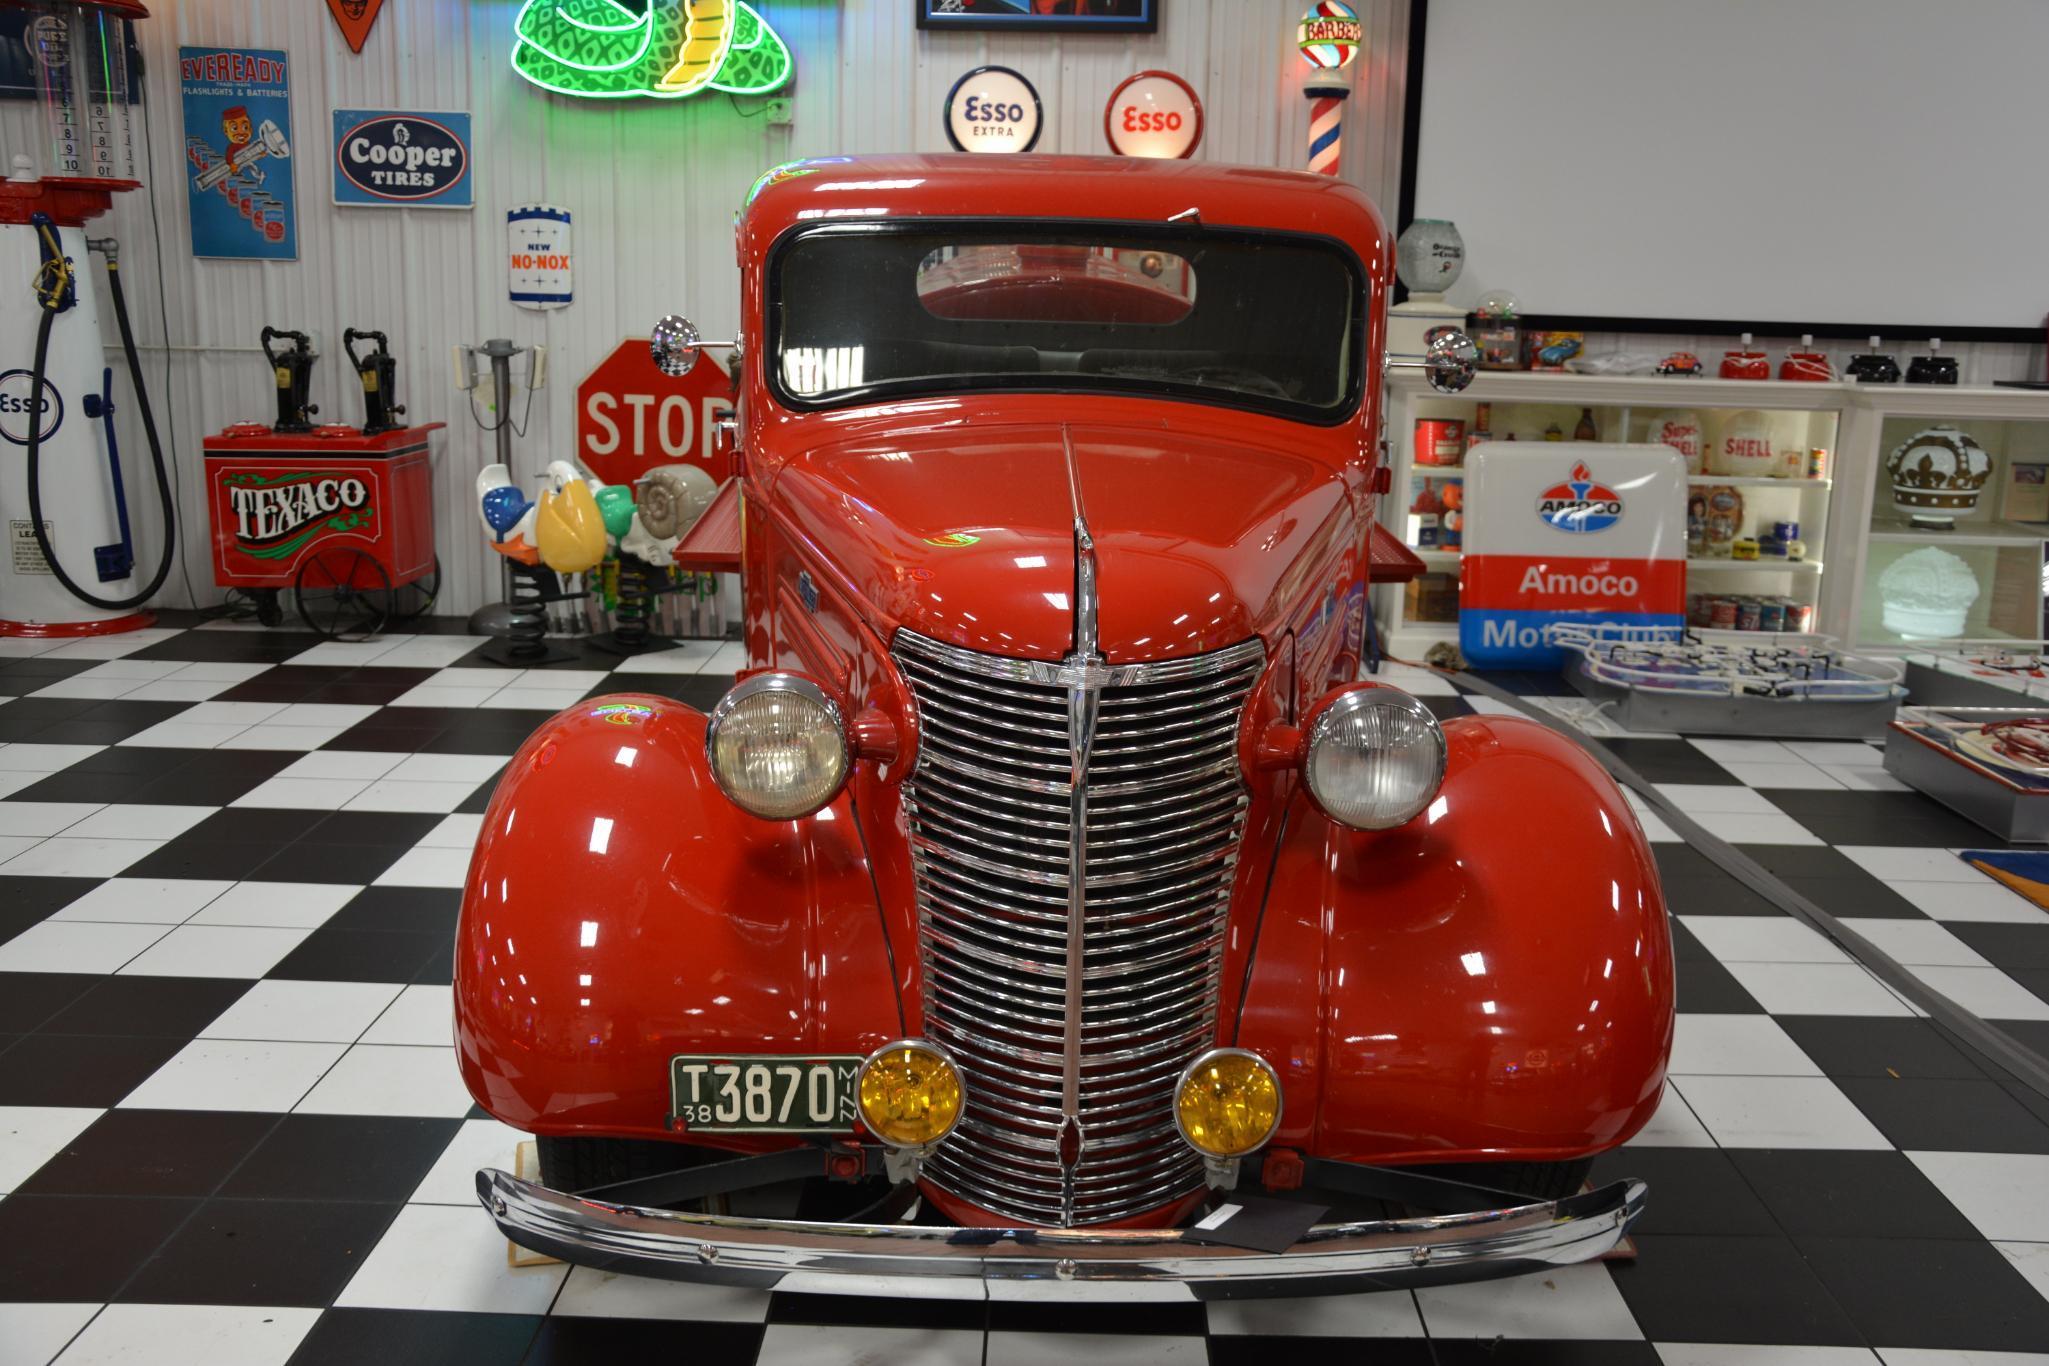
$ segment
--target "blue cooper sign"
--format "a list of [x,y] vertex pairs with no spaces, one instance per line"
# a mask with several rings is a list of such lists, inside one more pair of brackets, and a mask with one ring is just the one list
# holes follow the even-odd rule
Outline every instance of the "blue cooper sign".
[[470,116],[466,113],[421,113],[392,111],[336,110],[334,114],[334,202],[341,206],[472,208]]

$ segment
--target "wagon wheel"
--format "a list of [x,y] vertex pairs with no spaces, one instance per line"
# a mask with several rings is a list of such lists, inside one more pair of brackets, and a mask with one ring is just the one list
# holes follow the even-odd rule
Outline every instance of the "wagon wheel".
[[437,554],[428,570],[418,578],[399,585],[393,591],[392,618],[394,622],[408,622],[423,616],[431,610],[437,598],[441,580],[441,570]]
[[377,634],[392,616],[393,596],[389,575],[381,564],[361,550],[336,548],[315,550],[302,561],[293,585],[297,612],[313,631],[331,640],[364,641]]

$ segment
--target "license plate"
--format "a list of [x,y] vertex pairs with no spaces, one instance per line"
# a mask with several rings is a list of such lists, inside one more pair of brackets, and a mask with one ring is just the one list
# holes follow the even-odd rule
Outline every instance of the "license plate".
[[678,1127],[688,1131],[749,1132],[845,1132],[854,1126],[860,1057],[723,1056],[680,1055],[672,1058],[672,1104]]

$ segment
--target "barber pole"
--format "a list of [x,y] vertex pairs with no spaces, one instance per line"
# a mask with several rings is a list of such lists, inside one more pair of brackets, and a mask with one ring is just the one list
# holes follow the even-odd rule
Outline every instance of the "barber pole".
[[1341,159],[1342,107],[1350,92],[1350,68],[1363,38],[1363,29],[1355,11],[1341,0],[1320,0],[1299,20],[1297,34],[1298,48],[1312,69],[1304,85],[1304,94],[1311,102],[1308,169],[1315,173],[1339,175]]

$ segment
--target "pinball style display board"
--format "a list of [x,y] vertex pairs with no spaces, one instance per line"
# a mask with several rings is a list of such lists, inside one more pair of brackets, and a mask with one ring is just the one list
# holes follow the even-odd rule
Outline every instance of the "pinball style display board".
[[2009,841],[2049,844],[2049,710],[2023,707],[1928,707],[1902,707],[1887,736],[1885,767],[1892,775]]

